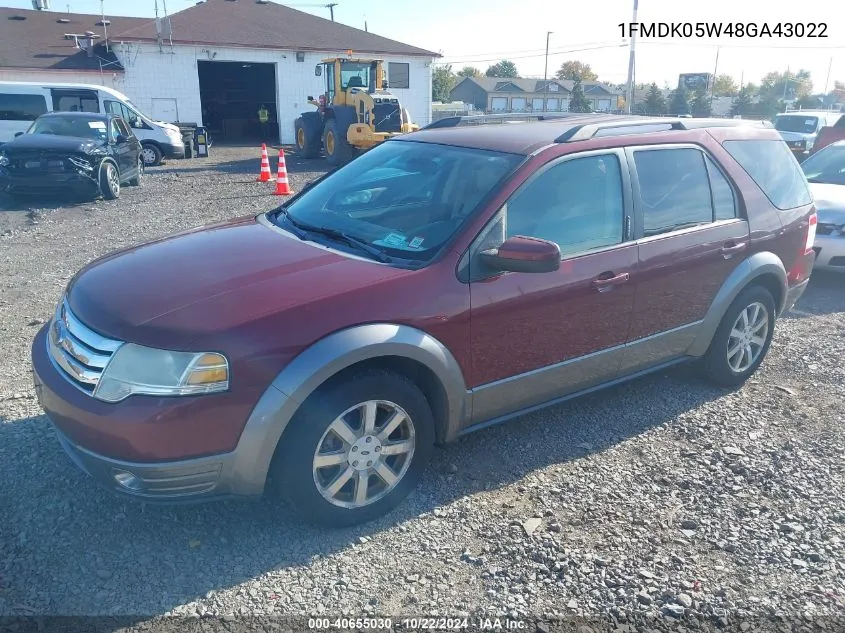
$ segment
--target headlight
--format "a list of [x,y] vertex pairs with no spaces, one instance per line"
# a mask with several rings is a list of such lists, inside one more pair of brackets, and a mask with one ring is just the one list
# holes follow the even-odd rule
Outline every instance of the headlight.
[[127,343],[117,350],[102,374],[93,395],[98,399],[108,402],[118,402],[133,394],[169,396],[208,394],[227,390],[229,385],[228,361],[222,354],[210,352],[204,353],[182,352],[155,349]]
[[166,132],[167,136],[173,141],[177,143],[182,143],[182,134],[178,131],[167,129]]
[[8,158],[5,154],[5,153],[0,152],[0,166],[7,166],[10,164],[10,160]]

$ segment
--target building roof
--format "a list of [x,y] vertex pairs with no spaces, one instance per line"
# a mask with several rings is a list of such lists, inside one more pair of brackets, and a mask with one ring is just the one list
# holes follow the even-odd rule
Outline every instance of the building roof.
[[[0,7],[0,67],[8,68],[52,70],[99,71],[101,67],[110,72],[123,70],[114,54],[104,47],[104,26],[96,23],[101,21],[102,16],[49,11],[41,11]],[[74,39],[65,39],[65,34],[84,34],[87,30],[101,36],[95,40],[94,57],[77,47]],[[107,17],[111,23],[107,25],[109,34],[148,22],[144,19],[121,17]]]
[[[546,81],[542,79],[530,78],[510,78],[488,77],[467,77],[462,81],[472,81],[488,92],[515,92],[538,93],[545,92],[545,84],[557,84],[563,92],[572,92],[575,82],[571,80],[550,79]],[[598,82],[581,82],[585,94],[599,94],[604,91],[611,95],[618,92],[611,86]]]
[[[439,54],[392,40],[381,36],[271,2],[257,2],[253,0],[206,0],[170,16],[173,43],[290,50],[341,51],[351,50],[357,53],[433,57],[439,57]],[[124,29],[110,31],[110,37],[115,41],[156,41],[155,20],[146,20],[141,24],[135,23]],[[401,8],[396,4],[397,12]]]

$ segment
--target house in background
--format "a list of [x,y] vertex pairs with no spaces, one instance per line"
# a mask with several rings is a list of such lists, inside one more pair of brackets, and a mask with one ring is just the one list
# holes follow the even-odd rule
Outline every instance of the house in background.
[[[53,11],[0,8],[0,81],[70,82],[106,85],[125,93],[141,111],[158,120],[199,123],[208,127],[214,140],[251,142],[263,136],[257,112],[263,104],[270,111],[270,141],[294,142],[294,122],[301,112],[313,110],[306,98],[323,94],[325,77],[315,76],[315,68],[323,58],[353,56],[383,59],[390,89],[409,111],[414,122],[424,125],[431,121],[432,63],[439,54],[264,0],[206,0],[159,21],[143,18],[108,17],[105,24],[100,16]],[[82,38],[65,36],[80,33]]]
[[[450,100],[471,103],[476,109],[487,112],[548,112],[568,111],[574,81],[553,79],[549,80],[526,78],[465,77],[450,92]],[[582,86],[585,96],[595,111],[610,112],[616,110],[619,93],[615,88],[599,82],[583,82]]]

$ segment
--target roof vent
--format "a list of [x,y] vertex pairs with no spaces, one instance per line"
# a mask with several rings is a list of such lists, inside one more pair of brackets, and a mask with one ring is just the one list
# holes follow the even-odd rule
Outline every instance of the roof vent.
[[96,22],[95,24],[98,26],[109,26],[111,23],[111,21],[106,19],[107,20],[104,20],[100,19],[102,20]]
[[9,20],[21,21],[26,20],[26,16],[15,15],[13,15],[8,17]]
[[259,4],[269,4],[269,0],[256,0],[256,3]]
[[66,18],[59,18],[58,20],[57,18],[57,23],[66,24],[70,23],[70,19]]

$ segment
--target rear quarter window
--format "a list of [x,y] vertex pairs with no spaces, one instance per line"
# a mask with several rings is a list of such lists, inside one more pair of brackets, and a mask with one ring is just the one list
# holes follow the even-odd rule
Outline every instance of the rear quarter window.
[[46,100],[43,95],[20,94],[0,93],[0,120],[11,121],[33,121],[41,115],[47,112],[47,107]]
[[809,204],[812,200],[805,176],[785,143],[781,140],[725,140],[723,146],[743,168],[761,189],[774,206],[783,210],[791,209]]

